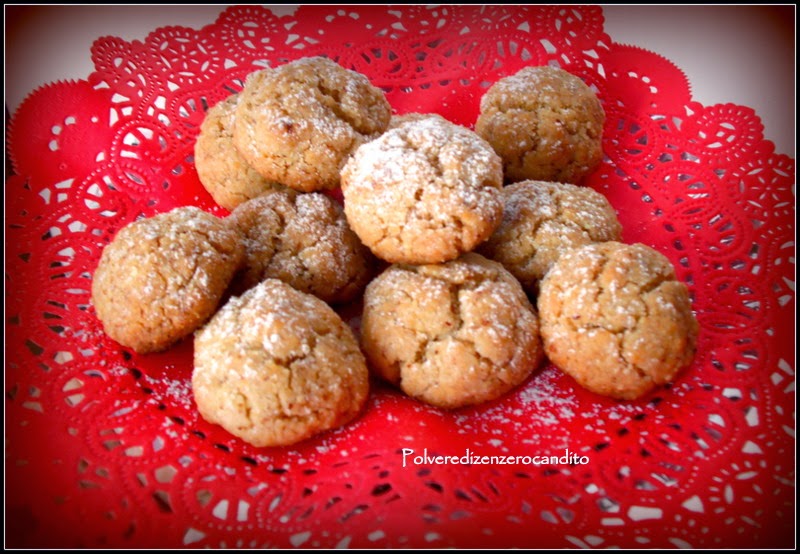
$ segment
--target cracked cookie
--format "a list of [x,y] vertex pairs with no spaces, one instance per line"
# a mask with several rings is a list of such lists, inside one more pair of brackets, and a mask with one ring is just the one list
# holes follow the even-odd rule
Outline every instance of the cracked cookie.
[[589,188],[570,184],[528,180],[509,185],[503,188],[504,206],[503,218],[499,227],[487,241],[478,247],[477,251],[487,257],[503,264],[521,283],[529,294],[536,294],[539,282],[562,253],[569,249],[597,242],[616,241],[620,240],[622,228],[613,207],[601,193]]
[[605,114],[598,97],[581,79],[561,69],[547,66],[525,67],[516,74],[498,80],[487,91],[480,101],[480,112],[475,125],[476,132],[490,143],[503,160],[505,178],[509,183],[528,179],[572,183],[577,183],[596,168],[602,160],[602,136]]
[[235,94],[217,104],[209,109],[201,126],[194,150],[194,157],[197,173],[201,183],[219,205],[232,211],[236,206],[249,199],[254,198],[268,190],[285,188],[276,182],[266,179],[245,161],[233,144],[233,129],[234,115],[239,96]]
[[244,268],[236,280],[236,289],[245,290],[268,278],[277,278],[304,292],[313,294],[327,302],[335,303],[348,302],[361,293],[371,277],[375,265],[373,256],[348,226],[341,206],[332,198],[322,193],[298,193],[288,189],[283,191],[272,191],[239,205],[227,219],[238,230],[243,239],[245,248]]
[[468,253],[448,263],[416,266],[392,265],[372,281],[365,292],[361,331],[362,346],[373,371],[411,396],[430,404],[445,408],[459,408],[496,399],[524,381],[539,365],[543,358],[536,312],[516,279],[498,263],[474,253]]
[[183,207],[152,217],[135,221],[122,228],[103,251],[92,281],[92,302],[107,335],[119,343],[141,353],[160,351],[192,333],[214,313],[243,256],[243,248],[238,234],[220,219],[195,207]]
[[322,56],[298,59],[277,68],[252,73],[245,83],[235,115],[233,136],[235,145],[244,158],[264,177],[303,192],[336,188],[339,184],[339,175],[344,162],[358,146],[379,136],[388,126],[392,110],[382,91],[372,85],[364,75],[345,68]]
[[683,367],[689,365],[695,354],[698,324],[692,312],[688,287],[676,279],[674,268],[666,257],[655,250],[642,244],[627,245],[615,241],[584,246],[564,253],[541,282],[538,306],[545,352],[551,361],[588,390],[619,399],[636,399],[658,386],[672,381]]
[[423,117],[416,120],[407,121],[357,149],[342,171],[342,189],[347,220],[362,242],[379,257],[392,263],[427,264],[445,262],[473,249],[492,234],[503,216],[500,190],[502,186],[502,169],[500,160],[489,145],[472,131],[437,117]]
[[277,279],[267,279],[239,297],[232,297],[203,328],[196,332],[192,384],[193,394],[200,414],[207,421],[220,425],[230,433],[257,447],[290,445],[322,432],[342,426],[360,414],[368,394],[369,379],[366,363],[352,330],[329,306],[315,296],[300,292]]

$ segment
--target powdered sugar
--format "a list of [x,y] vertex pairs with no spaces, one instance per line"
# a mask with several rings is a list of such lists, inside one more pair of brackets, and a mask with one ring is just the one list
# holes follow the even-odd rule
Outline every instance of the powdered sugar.
[[[515,426],[518,431],[532,428],[544,428],[562,423],[575,417],[578,410],[578,404],[574,396],[566,394],[558,382],[560,376],[558,370],[552,367],[548,367],[531,378],[517,391],[511,393],[520,406],[510,410],[505,402],[477,413],[459,417],[456,422],[462,430],[476,431],[486,433],[490,428],[499,424]],[[528,436],[526,440],[532,440],[536,437]]]
[[159,402],[166,402],[171,405],[180,407],[186,410],[192,409],[192,390],[190,378],[180,378],[172,379],[166,376],[161,376],[157,378],[150,376],[145,376],[144,379],[156,390],[160,392],[159,396],[154,397],[152,401]]
[[348,222],[364,243],[379,256],[389,261],[412,263],[440,262],[455,258],[459,253],[470,250],[487,237],[497,224],[502,210],[499,195],[502,179],[500,161],[489,145],[473,132],[437,117],[409,121],[391,129],[375,140],[361,146],[342,170],[342,185]]

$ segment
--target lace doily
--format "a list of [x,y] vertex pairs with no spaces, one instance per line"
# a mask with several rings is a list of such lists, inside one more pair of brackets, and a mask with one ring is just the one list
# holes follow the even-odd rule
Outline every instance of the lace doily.
[[[704,106],[692,101],[688,81],[671,62],[645,50],[616,43],[604,33],[600,7],[366,7],[306,6],[283,18],[260,6],[231,7],[205,28],[157,28],[142,42],[103,36],[90,52],[96,69],[86,80],[48,84],[30,95],[11,118],[8,146],[15,174],[6,179],[6,533],[8,546],[59,547],[708,547],[792,547],[794,534],[795,163],[764,140],[761,121],[750,108],[733,105]],[[126,222],[190,204],[224,215],[199,184],[191,155],[205,109],[242,88],[243,78],[255,69],[322,54],[365,74],[385,91],[396,112],[437,112],[457,123],[473,126],[480,97],[491,83],[528,65],[556,64],[580,76],[598,90],[607,114],[604,163],[586,184],[604,193],[619,212],[626,242],[644,242],[668,256],[690,288],[701,329],[697,360],[674,384],[635,402],[617,402],[587,393],[550,365],[496,403],[449,413],[426,407],[376,383],[366,412],[356,423],[288,449],[256,449],[201,420],[190,393],[191,339],[162,354],[134,356],[104,336],[90,303],[90,281],[102,248]],[[435,456],[462,457],[513,456],[518,464],[437,463]],[[566,456],[560,463],[533,465],[533,456]]]

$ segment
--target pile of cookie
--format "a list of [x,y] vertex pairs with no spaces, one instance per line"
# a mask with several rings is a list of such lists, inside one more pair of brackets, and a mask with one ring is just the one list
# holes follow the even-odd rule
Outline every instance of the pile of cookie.
[[[349,422],[361,412],[368,397],[370,372],[423,402],[450,410],[496,399],[526,380],[548,358],[587,389],[619,399],[633,399],[672,379],[694,356],[697,331],[687,287],[676,279],[673,267],[663,255],[641,244],[624,245],[615,211],[603,195],[578,183],[602,161],[603,108],[594,92],[577,77],[554,67],[528,67],[495,83],[483,96],[474,132],[434,114],[394,115],[385,95],[365,77],[319,56],[252,73],[241,92],[209,109],[195,145],[195,165],[204,188],[231,214],[221,219],[191,206],[133,222],[121,230],[103,252],[92,283],[92,302],[108,336],[139,353],[161,351],[194,333],[193,394],[201,416],[256,446],[288,445]],[[359,337],[331,307],[363,299]],[[326,192],[341,188],[343,206]]]

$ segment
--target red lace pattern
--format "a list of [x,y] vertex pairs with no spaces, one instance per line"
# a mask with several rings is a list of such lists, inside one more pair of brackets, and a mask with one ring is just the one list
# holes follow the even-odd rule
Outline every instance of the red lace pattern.
[[[12,116],[7,143],[15,174],[6,179],[6,527],[9,546],[66,547],[646,547],[792,547],[794,531],[795,163],[763,139],[760,117],[747,107],[693,103],[687,79],[670,61],[640,48],[618,44],[604,33],[601,7],[468,7],[306,6],[283,18],[260,6],[231,7],[205,28],[156,28],[143,42],[102,36],[91,49],[95,70],[86,80],[52,83],[33,92]],[[607,113],[603,165],[586,183],[607,195],[619,214],[626,242],[644,242],[668,256],[690,288],[701,329],[697,359],[675,384],[636,402],[620,403],[590,394],[549,366],[512,393],[489,405],[448,413],[423,406],[377,384],[365,415],[353,424],[289,449],[256,449],[199,419],[190,392],[191,340],[163,354],[134,356],[104,336],[90,304],[90,280],[103,246],[129,221],[187,204],[224,214],[199,184],[191,156],[205,109],[242,88],[244,76],[257,69],[312,55],[325,55],[370,77],[398,112],[437,112],[457,123],[473,126],[480,97],[491,83],[528,65],[558,64],[596,87]],[[578,455],[590,463],[442,465],[414,457],[463,454],[484,456]]]

